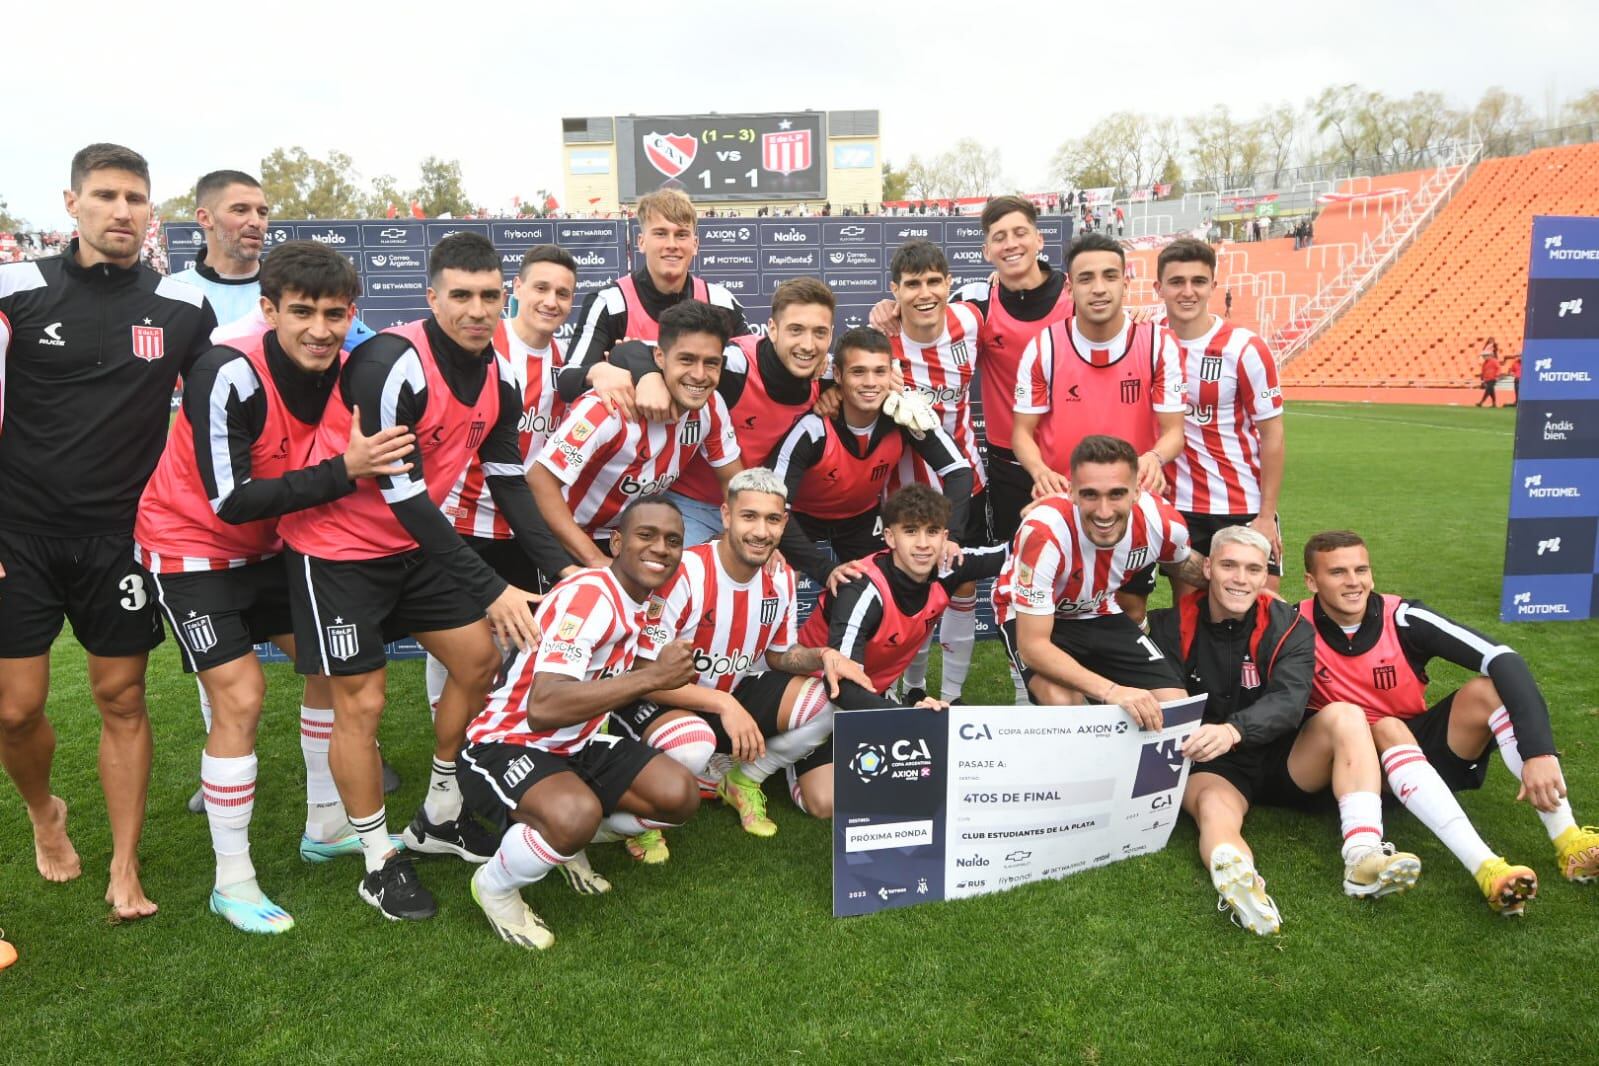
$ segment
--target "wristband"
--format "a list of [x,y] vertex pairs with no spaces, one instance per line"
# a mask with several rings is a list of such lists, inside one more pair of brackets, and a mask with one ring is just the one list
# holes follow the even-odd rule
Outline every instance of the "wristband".
[[1113,682],[1107,689],[1102,699],[1102,703],[1109,705],[1113,703],[1111,695],[1119,685]]

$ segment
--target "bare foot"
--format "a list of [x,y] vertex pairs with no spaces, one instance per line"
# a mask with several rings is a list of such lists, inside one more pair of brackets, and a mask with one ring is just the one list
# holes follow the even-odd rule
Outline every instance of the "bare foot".
[[67,806],[61,798],[52,795],[50,813],[44,819],[33,822],[37,869],[47,881],[64,882],[77,878],[81,873],[80,860],[66,832],[67,818]]
[[136,920],[154,915],[158,909],[157,905],[147,898],[140,882],[137,865],[133,864],[120,870],[115,864],[111,869],[106,899],[112,908],[111,920],[115,922]]

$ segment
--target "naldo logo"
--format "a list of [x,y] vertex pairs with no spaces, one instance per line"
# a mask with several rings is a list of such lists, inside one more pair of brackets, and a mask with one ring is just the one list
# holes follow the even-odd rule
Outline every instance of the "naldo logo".
[[887,751],[880,745],[864,744],[859,745],[849,764],[849,768],[864,782],[870,782],[887,771],[888,767]]

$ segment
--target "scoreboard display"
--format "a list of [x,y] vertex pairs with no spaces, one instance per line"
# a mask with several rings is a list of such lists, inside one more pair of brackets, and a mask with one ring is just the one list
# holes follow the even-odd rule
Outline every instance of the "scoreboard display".
[[695,200],[817,200],[826,198],[826,120],[823,112],[792,112],[786,113],[655,116],[628,116],[616,118],[616,145],[620,199],[628,204],[662,187],[677,187]]

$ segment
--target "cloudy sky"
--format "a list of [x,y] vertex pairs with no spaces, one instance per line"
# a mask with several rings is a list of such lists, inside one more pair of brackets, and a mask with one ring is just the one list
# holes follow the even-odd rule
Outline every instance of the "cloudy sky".
[[1524,95],[1538,112],[1599,82],[1599,5],[1589,0],[1519,0],[1515,3],[1347,0],[1329,5],[1143,3],[1093,5],[1034,2],[908,4],[896,19],[890,6],[819,0],[794,5],[673,0],[645,16],[634,3],[468,4],[307,0],[238,5],[176,0],[139,6],[90,0],[75,4],[16,4],[4,16],[9,68],[5,150],[0,160],[0,198],[36,226],[66,225],[60,197],[72,153],[86,143],[105,139],[133,146],[150,158],[156,198],[171,196],[208,169],[254,170],[274,146],[302,145],[317,156],[336,148],[352,156],[363,180],[388,172],[409,188],[425,155],[461,159],[470,195],[492,207],[547,186],[561,196],[560,116],[872,108],[881,111],[885,157],[899,163],[913,153],[935,154],[966,135],[1000,148],[1007,178],[1024,189],[1044,188],[1052,150],[1118,108],[1181,116],[1223,103],[1245,115],[1284,99],[1298,103],[1330,83],[1357,82],[1393,95],[1436,89],[1465,104],[1495,83]]

